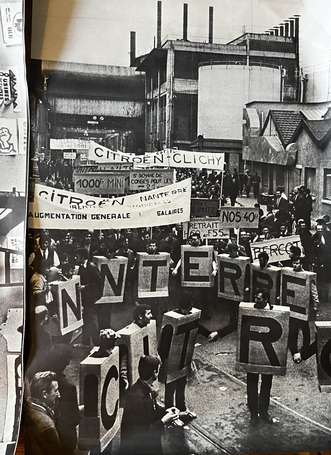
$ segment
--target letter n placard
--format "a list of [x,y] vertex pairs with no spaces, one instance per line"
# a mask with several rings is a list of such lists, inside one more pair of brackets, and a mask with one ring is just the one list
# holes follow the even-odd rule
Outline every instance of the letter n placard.
[[212,275],[213,246],[208,246],[192,247],[189,245],[183,245],[181,248],[181,281],[182,287],[213,287],[214,281]]
[[113,259],[109,259],[103,256],[94,256],[93,261],[97,266],[101,273],[103,286],[103,296],[95,303],[98,304],[123,303],[124,292],[128,260],[126,257],[119,256]]
[[81,297],[79,288],[80,284],[80,276],[73,276],[73,278],[67,281],[60,281],[52,282],[52,293],[57,306],[59,317],[61,336],[74,331],[83,326],[81,301]]
[[316,327],[317,347],[317,372],[320,392],[331,392],[331,321],[318,321],[314,323]]
[[254,303],[248,302],[242,302],[239,306],[238,337],[236,367],[242,371],[254,373],[281,375],[285,375],[286,369],[290,311],[288,307],[274,306],[272,310],[268,309],[258,309],[254,308]]
[[168,290],[169,278],[170,254],[163,252],[158,254],[152,255],[145,253],[137,253],[138,259],[138,298],[146,298],[169,297],[169,288]]
[[84,412],[79,425],[79,449],[95,449],[100,453],[105,449],[115,436],[120,426],[119,399],[119,348],[115,347],[109,356],[99,358],[94,356],[98,348],[94,348],[88,357],[83,360],[80,365],[80,403],[84,405]]

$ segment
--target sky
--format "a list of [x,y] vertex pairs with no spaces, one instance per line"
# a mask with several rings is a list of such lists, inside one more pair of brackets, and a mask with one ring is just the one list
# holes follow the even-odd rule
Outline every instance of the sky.
[[[137,55],[145,54],[153,48],[154,37],[156,36],[156,0],[34,0],[32,31],[32,57],[47,60],[125,66],[129,66],[129,39],[130,31],[136,31]],[[241,35],[243,31],[262,32],[295,14],[301,14],[304,0],[187,0],[188,6],[188,39],[194,41],[208,41],[208,6],[214,6],[214,42],[225,43]],[[169,38],[175,39],[182,37],[183,0],[162,0],[162,40]]]

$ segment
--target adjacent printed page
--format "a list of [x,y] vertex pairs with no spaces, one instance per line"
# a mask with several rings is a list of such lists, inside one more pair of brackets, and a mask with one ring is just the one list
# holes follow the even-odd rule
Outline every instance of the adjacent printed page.
[[1,172],[0,185],[0,349],[0,454],[14,454],[19,431],[22,401],[22,339],[24,331],[24,255],[26,228],[25,223],[26,207],[28,122],[28,98],[25,67],[24,28],[24,1],[0,1],[0,166]]
[[[331,114],[330,5],[322,0],[214,0],[209,2],[169,0],[107,0],[34,0],[30,99],[31,115],[31,161],[27,271],[28,279],[30,353],[25,372],[25,439],[27,454],[215,454],[320,452],[331,448],[331,421],[329,392],[331,388],[330,348],[331,344]],[[6,142],[9,155],[16,146],[14,138]]]

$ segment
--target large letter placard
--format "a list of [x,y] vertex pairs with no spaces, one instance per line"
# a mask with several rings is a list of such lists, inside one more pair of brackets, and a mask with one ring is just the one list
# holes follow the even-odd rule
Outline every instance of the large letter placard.
[[254,303],[248,302],[241,302],[239,308],[237,357],[236,366],[237,368],[246,372],[268,374],[285,375],[286,371],[288,337],[289,329],[289,319],[290,311],[288,307],[278,306],[274,306],[272,310],[268,309],[258,309],[254,308]]
[[134,384],[139,379],[138,368],[140,357],[144,355],[157,355],[156,321],[154,319],[144,327],[140,328],[136,323],[132,323],[117,332],[120,336],[121,334],[120,343],[126,350],[128,357],[128,378],[130,386]]
[[181,283],[183,287],[212,287],[214,282],[212,275],[213,246],[208,246],[192,247],[189,245],[183,245],[181,248]]
[[331,321],[318,321],[314,323],[316,327],[317,347],[317,371],[319,386],[321,392],[331,392]]
[[290,268],[287,267],[282,269],[281,280],[281,304],[290,307],[291,313],[291,317],[306,321],[312,319],[311,296],[311,285],[312,281],[316,281],[316,273],[307,271],[297,272],[294,271]]
[[260,289],[268,290],[270,294],[270,302],[273,304],[277,303],[276,299],[279,295],[280,286],[280,282],[281,268],[273,266],[269,266],[263,269],[260,268],[259,264],[253,263],[251,265],[251,274],[250,279],[251,287],[250,285],[251,293],[251,300],[254,300],[255,295],[257,290]]
[[138,298],[168,297],[169,293],[168,287],[169,281],[170,254],[163,252],[158,254],[152,255],[145,253],[137,253],[138,259]]
[[250,258],[246,257],[231,258],[228,254],[218,254],[218,296],[226,299],[238,302],[242,301],[243,299],[245,284],[245,279],[246,275],[249,271]]
[[74,331],[83,326],[82,313],[80,289],[79,290],[80,282],[80,276],[73,276],[73,278],[67,281],[56,281],[51,283],[52,287],[52,293],[57,306],[59,318],[61,335],[64,335],[73,331]]
[[113,439],[120,427],[119,410],[119,348],[115,347],[109,356],[98,358],[93,356],[98,349],[94,348],[88,357],[83,360],[80,365],[80,403],[84,405],[84,413],[79,425],[79,447],[82,449],[90,449],[94,448],[101,452]]
[[98,304],[123,303],[124,292],[128,260],[126,257],[119,256],[113,259],[109,259],[103,256],[94,256],[93,261],[97,266],[101,273],[103,284],[103,295],[96,303]]
[[199,327],[198,322],[201,316],[201,311],[193,307],[189,315],[184,315],[174,311],[169,311],[163,315],[162,326],[160,335],[158,348],[160,356],[163,361],[159,378],[163,383],[169,383],[187,375],[189,371]]

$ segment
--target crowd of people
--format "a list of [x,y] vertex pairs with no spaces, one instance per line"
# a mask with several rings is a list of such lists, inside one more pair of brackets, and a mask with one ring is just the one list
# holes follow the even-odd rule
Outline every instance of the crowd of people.
[[[77,429],[82,413],[77,398],[77,384],[72,384],[65,375],[64,370],[74,356],[74,347],[69,336],[60,336],[58,328],[58,317],[52,285],[54,281],[71,279],[75,275],[80,276],[80,289],[83,312],[83,326],[79,346],[90,349],[100,344],[100,333],[108,329],[95,303],[102,295],[101,275],[93,260],[96,255],[111,259],[122,255],[129,260],[123,302],[147,311],[142,302],[137,301],[138,252],[156,253],[165,252],[170,253],[169,286],[169,295],[164,306],[149,306],[160,330],[163,312],[182,307],[189,297],[192,306],[201,308],[203,317],[208,317],[208,306],[217,298],[217,279],[212,289],[182,289],[179,271],[181,264],[181,246],[188,243],[195,248],[203,243],[199,232],[191,232],[188,239],[183,238],[183,225],[175,225],[140,229],[75,231],[30,231],[28,239],[28,276],[30,287],[29,303],[31,323],[34,328],[32,335],[32,361],[27,377],[27,427],[31,433],[33,441],[40,440],[41,453],[54,453],[73,454],[77,445]],[[331,269],[331,226],[328,215],[317,219],[312,230],[311,216],[313,203],[309,190],[299,186],[288,198],[279,187],[265,211],[257,201],[255,206],[259,211],[259,221],[257,229],[230,229],[224,237],[208,242],[214,246],[213,277],[217,277],[217,254],[226,253],[233,258],[244,256],[252,260],[251,243],[298,234],[301,240],[301,248],[293,248],[291,260],[279,266],[290,265],[299,270],[316,271],[318,287],[314,288],[314,301],[327,300],[329,293],[329,276]],[[124,412],[123,434],[137,423],[132,421],[143,396],[143,406],[152,407],[153,413],[147,415],[144,429],[147,433],[151,428],[158,434],[161,427],[179,419],[180,413],[186,412],[186,417],[194,418],[195,414],[188,410],[183,400],[186,383],[186,379],[179,384],[182,409],[160,406],[156,401],[153,388],[163,359],[160,350],[159,357],[148,356],[142,358],[139,364],[139,382],[128,391],[128,407]],[[189,170],[177,171],[177,179],[192,177],[192,197],[220,198],[221,193],[233,206],[242,190],[248,197],[252,186],[255,196],[259,196],[260,182],[258,178],[240,179],[236,172],[221,174],[200,172],[192,174]],[[260,395],[258,391],[258,374],[248,373],[247,378],[248,405],[253,423],[260,419],[272,424],[268,411],[272,381],[272,375],[263,375]],[[294,361],[298,363],[306,358],[310,345],[307,341],[307,327],[290,322],[292,328],[289,344]],[[266,289],[259,289],[254,297],[256,308],[272,308],[273,303]],[[207,333],[210,342],[225,334],[223,330]],[[298,333],[301,329],[304,335],[305,342],[302,352],[298,346]],[[261,268],[266,267],[269,259],[266,254],[259,254]],[[231,323],[234,330],[237,322],[235,315]],[[41,440],[39,432],[47,432]],[[42,446],[46,440],[51,445]]]

